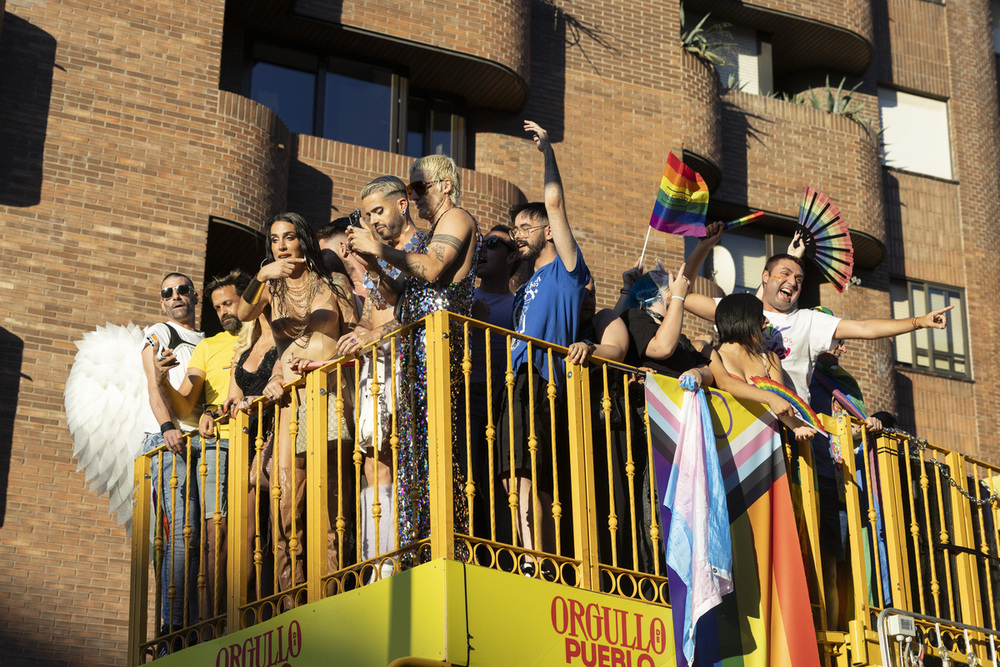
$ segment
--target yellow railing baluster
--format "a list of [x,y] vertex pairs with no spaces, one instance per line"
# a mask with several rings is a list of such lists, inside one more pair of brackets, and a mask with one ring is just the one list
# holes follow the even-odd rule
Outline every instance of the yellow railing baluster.
[[464,490],[468,515],[467,533],[471,536],[473,532],[476,488],[476,483],[473,468],[471,420],[470,402],[472,362],[469,337],[470,333],[470,323],[466,320],[462,325],[463,338],[462,343],[462,367],[464,411],[464,422],[461,426],[464,430],[464,435],[466,466],[465,474],[466,480]]
[[[551,512],[555,541],[555,551],[557,555],[562,555],[561,527],[562,513],[562,504],[560,500],[558,449],[556,445],[557,439],[557,417],[559,413],[556,403],[557,389],[554,366],[553,351],[549,348],[547,355],[548,381],[546,387],[546,392],[549,409],[549,446],[551,454],[552,488]],[[544,512],[540,512],[536,521],[536,526],[540,523],[545,523]],[[545,542],[540,542],[535,544],[535,549],[542,550],[548,548]],[[537,487],[537,483],[533,482],[533,486]]]
[[[915,611],[922,613],[927,613],[923,588],[924,577],[921,560],[920,535],[920,529],[917,519],[917,507],[914,497],[914,478],[913,469],[914,459],[912,455],[912,450],[908,450],[905,457],[904,478],[907,492],[905,496],[908,506],[910,521],[908,528],[911,537],[913,558],[912,562],[915,566],[917,584],[915,600],[919,606]],[[919,465],[923,466],[923,456],[918,455]]]
[[509,466],[508,479],[508,505],[510,513],[512,544],[517,544],[517,537],[519,533],[519,498],[516,474],[515,451],[517,444],[514,440],[515,436],[514,419],[514,388],[515,376],[512,364],[511,346],[512,340],[508,334],[507,339],[507,369],[505,375],[505,385],[507,393],[507,400],[508,436],[510,440],[508,444],[508,462]]
[[660,512],[656,502],[658,483],[656,476],[651,432],[649,418],[648,406],[644,402],[643,413],[643,418],[646,434],[647,460],[649,468],[649,478],[650,518],[651,518],[649,528],[654,557],[654,574],[660,577],[660,560],[657,556],[660,552],[661,533],[660,526]]
[[614,463],[611,418],[611,403],[609,387],[608,370],[607,365],[602,365],[602,379],[603,395],[601,401],[601,411],[604,418],[604,431],[607,480],[608,505],[607,528],[610,535],[611,559],[611,566],[618,567],[618,553],[617,542],[618,520],[616,510],[614,476]]
[[[326,478],[328,451],[328,429],[327,425],[328,393],[327,372],[316,371],[306,375],[305,399],[306,403],[306,515],[305,519],[307,540],[304,553],[307,599],[310,603],[323,598],[322,580],[328,559],[329,515],[327,500],[328,487]],[[296,534],[295,513],[293,510],[292,536]],[[297,498],[293,481],[293,498]]]
[[454,533],[454,506],[452,416],[450,391],[451,387],[449,324],[449,312],[439,310],[426,318],[427,398],[428,446],[428,461],[430,500],[431,558],[455,559]]
[[[639,570],[638,545],[642,528],[638,524],[635,485],[635,477],[636,467],[633,452],[630,407],[630,400],[627,375],[621,375],[623,386],[623,402],[624,424],[626,443],[626,477],[628,485],[630,520],[630,530],[632,541],[632,569]],[[647,466],[652,466],[652,461],[647,459]]]
[[[143,662],[141,646],[146,643],[148,636],[148,601],[145,594],[149,589],[149,545],[151,502],[151,462],[149,456],[138,456],[134,462],[133,477],[134,498],[132,504],[131,562],[128,643],[128,667],[135,667]],[[160,577],[155,577],[156,592],[155,597],[158,603]],[[157,602],[154,614],[158,625],[160,617],[160,610]],[[154,455],[162,457],[162,452]],[[162,471],[162,460],[159,469]],[[158,539],[162,542],[162,534]]]
[[486,452],[488,471],[488,495],[486,506],[488,512],[490,527],[490,540],[496,541],[496,513],[497,509],[495,505],[495,460],[496,430],[494,421],[492,356],[491,341],[492,328],[485,329],[486,381],[486,399],[487,403],[485,436],[486,440]]
[[884,526],[892,603],[897,608],[910,609],[911,602],[907,551],[906,532],[903,523],[902,500],[904,485],[900,472],[900,456],[906,456],[907,444],[902,439],[883,437],[878,440],[877,456],[880,475],[880,495]]
[[948,602],[947,606],[950,618],[954,621],[957,614],[955,613],[951,561],[951,556],[949,550],[951,546],[951,540],[946,519],[943,492],[944,483],[940,470],[939,452],[935,450],[931,454],[935,467],[938,471],[935,485],[938,514],[938,520],[940,528],[938,538],[942,548],[944,564],[945,582],[945,595]]
[[848,520],[848,533],[850,537],[846,549],[850,555],[851,583],[854,593],[853,598],[854,604],[853,617],[848,624],[852,655],[857,663],[867,663],[867,645],[864,632],[866,626],[869,622],[868,605],[868,583],[865,573],[865,555],[861,538],[862,528],[858,488],[854,460],[852,421],[846,413],[840,412],[837,417],[837,432],[831,434],[831,438],[838,438],[843,456],[843,474],[845,482],[845,501]]
[[574,426],[569,427],[569,468],[571,476],[572,520],[575,554],[581,565],[578,586],[586,590],[600,590],[600,575],[596,521],[591,521],[589,508],[596,508],[596,501],[594,479],[594,460],[588,375],[580,365],[566,363],[566,387],[567,423]]
[[923,531],[927,545],[928,557],[930,568],[930,589],[932,606],[927,615],[940,616],[940,606],[939,602],[940,590],[940,585],[938,580],[931,519],[929,498],[930,492],[927,471],[928,462],[921,457],[920,478],[920,486],[923,503],[923,515],[925,525]]
[[[248,595],[249,565],[247,558],[249,515],[247,504],[249,489],[249,414],[239,411],[235,418],[230,420],[229,427],[228,488],[227,572],[223,573],[226,578],[225,614],[227,628],[240,629],[240,610],[246,603]],[[258,432],[257,440],[262,438]]]

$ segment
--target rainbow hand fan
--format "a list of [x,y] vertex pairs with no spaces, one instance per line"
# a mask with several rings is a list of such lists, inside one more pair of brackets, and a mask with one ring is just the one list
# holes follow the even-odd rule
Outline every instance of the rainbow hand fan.
[[803,185],[804,193],[800,208],[798,223],[798,229],[806,246],[806,253],[816,264],[824,276],[842,293],[846,288],[853,273],[853,247],[846,222],[842,217],[838,207],[833,204],[827,196],[811,187]]
[[807,403],[793,391],[782,384],[769,378],[758,376],[753,376],[749,380],[759,388],[775,394],[787,400],[792,406],[801,420],[821,433],[827,435],[817,415]]

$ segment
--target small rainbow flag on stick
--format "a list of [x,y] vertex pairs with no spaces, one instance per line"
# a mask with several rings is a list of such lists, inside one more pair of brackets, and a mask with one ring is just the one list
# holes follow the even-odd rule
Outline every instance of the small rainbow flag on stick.
[[762,218],[764,215],[763,211],[759,210],[755,212],[735,220],[725,223],[724,230],[727,231],[735,229],[754,222]]
[[708,188],[702,176],[681,161],[674,153],[670,151],[650,222],[650,227],[663,232],[687,236],[705,237],[704,229],[709,198]]
[[825,435],[827,434],[814,410],[799,396],[792,390],[780,383],[772,379],[759,376],[753,376],[749,380],[759,388],[776,394],[786,399],[792,406],[801,420],[821,433]]

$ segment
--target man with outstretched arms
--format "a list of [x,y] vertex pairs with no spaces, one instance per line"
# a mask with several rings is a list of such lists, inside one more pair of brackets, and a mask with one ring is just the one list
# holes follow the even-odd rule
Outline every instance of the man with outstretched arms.
[[[832,347],[835,339],[875,339],[892,337],[924,328],[944,329],[947,325],[947,313],[953,306],[935,310],[918,317],[899,319],[875,319],[857,320],[841,319],[812,309],[800,310],[796,305],[801,293],[804,274],[802,260],[790,254],[777,254],[768,259],[762,274],[762,297],[764,313],[772,327],[767,334],[767,347],[779,355],[787,385],[793,388],[798,395],[808,402],[810,395],[809,386],[817,358]],[[713,246],[721,239],[723,223],[714,223],[706,228],[707,236],[700,241],[688,259],[685,274],[690,280],[697,276],[701,265]],[[716,301],[704,295],[688,294],[684,308],[699,316],[714,322]]]
[[[179,387],[186,377],[186,368],[195,347],[205,336],[195,329],[195,308],[198,303],[198,295],[190,278],[180,273],[168,273],[161,282],[159,295],[161,311],[167,320],[146,328],[141,353],[143,369],[147,380],[149,407],[147,411],[143,449],[144,454],[165,445],[166,451],[161,455],[153,455],[151,463],[152,482],[169,527],[169,538],[164,548],[161,588],[162,602],[162,635],[198,621],[197,579],[198,567],[198,531],[196,494],[188,494],[188,473],[196,474],[196,462],[187,458],[181,428],[192,431],[198,427],[197,415],[182,421],[161,396],[158,389],[155,359],[162,350],[173,349],[178,363],[169,373],[169,383],[175,387]],[[185,544],[182,536],[185,523],[191,521],[192,527],[187,545],[188,569],[185,577]],[[176,472],[178,485],[172,490],[170,478]],[[185,591],[188,601],[187,614],[184,609]]]

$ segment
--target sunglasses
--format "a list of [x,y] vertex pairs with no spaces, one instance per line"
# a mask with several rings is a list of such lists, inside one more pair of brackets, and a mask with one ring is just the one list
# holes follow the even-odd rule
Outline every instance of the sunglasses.
[[185,283],[177,286],[162,288],[160,292],[161,299],[166,300],[171,298],[174,290],[178,296],[186,296],[193,293],[193,288]]
[[515,248],[512,244],[496,236],[492,236],[484,240],[483,247],[490,250],[495,250],[498,246],[502,246],[512,252]]
[[414,195],[421,196],[425,195],[431,185],[443,182],[445,179],[438,179],[440,180],[426,181],[412,181],[407,187],[407,192],[408,196],[413,197]]

